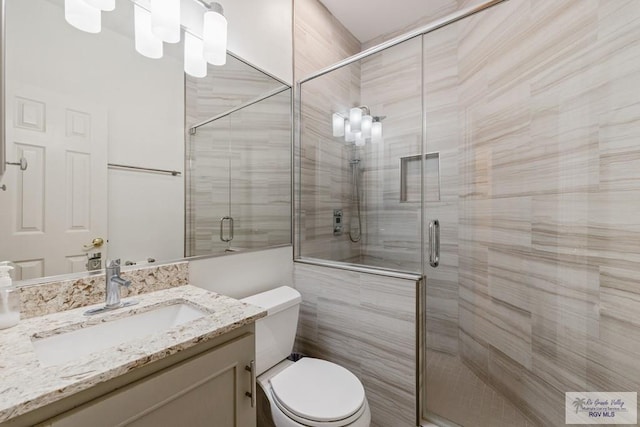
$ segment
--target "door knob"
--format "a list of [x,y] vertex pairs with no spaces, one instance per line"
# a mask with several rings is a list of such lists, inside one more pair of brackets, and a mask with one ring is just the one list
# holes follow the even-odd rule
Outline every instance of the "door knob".
[[22,171],[26,171],[28,167],[28,163],[26,158],[25,157],[21,157],[19,161],[20,162],[8,162],[7,160],[6,164],[9,165],[19,166],[20,170]]
[[103,238],[98,237],[93,239],[90,245],[84,245],[83,248],[85,250],[90,250],[94,248],[98,248],[102,246],[104,243],[104,242]]

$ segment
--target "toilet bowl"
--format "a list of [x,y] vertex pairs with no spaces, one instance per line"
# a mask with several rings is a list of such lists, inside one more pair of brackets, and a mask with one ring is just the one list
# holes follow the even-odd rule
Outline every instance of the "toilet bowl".
[[328,361],[309,357],[304,357],[295,362],[286,359],[293,349],[301,297],[297,291],[289,287],[281,287],[274,290],[251,296],[241,301],[265,308],[269,314],[256,322],[256,365],[258,386],[262,389],[269,403],[272,421],[276,427],[369,427],[371,419],[370,411],[363,385],[356,376],[344,367]]

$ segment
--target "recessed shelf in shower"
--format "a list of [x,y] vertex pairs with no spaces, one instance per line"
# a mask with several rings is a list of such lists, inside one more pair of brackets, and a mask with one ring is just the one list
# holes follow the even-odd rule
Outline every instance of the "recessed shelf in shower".
[[[423,157],[420,155],[401,157],[400,162],[400,202],[421,202],[421,164],[420,162]],[[425,181],[424,188],[425,201],[440,201],[440,161],[439,152],[434,152],[424,154],[425,163],[424,168]]]

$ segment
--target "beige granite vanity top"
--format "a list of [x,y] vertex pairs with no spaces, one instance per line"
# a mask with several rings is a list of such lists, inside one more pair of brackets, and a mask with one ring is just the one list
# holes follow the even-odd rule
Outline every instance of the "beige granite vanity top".
[[[59,400],[121,375],[250,323],[267,314],[263,309],[190,285],[177,287],[135,296],[140,304],[89,317],[83,315],[87,307],[75,309],[23,320],[15,327],[0,331],[0,423]],[[43,336],[59,333],[149,310],[155,306],[168,305],[179,302],[190,304],[211,314],[164,332],[153,334],[144,340],[126,343],[109,350],[92,354],[58,366],[42,366],[36,356],[31,340],[34,335]]]

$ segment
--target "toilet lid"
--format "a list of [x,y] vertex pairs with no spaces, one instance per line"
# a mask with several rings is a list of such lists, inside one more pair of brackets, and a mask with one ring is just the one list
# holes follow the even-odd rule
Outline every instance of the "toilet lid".
[[311,358],[302,358],[272,378],[270,382],[273,394],[280,404],[293,414],[310,421],[327,422],[341,420],[352,416],[362,408],[365,398],[364,388],[356,376],[343,367],[327,361]]

